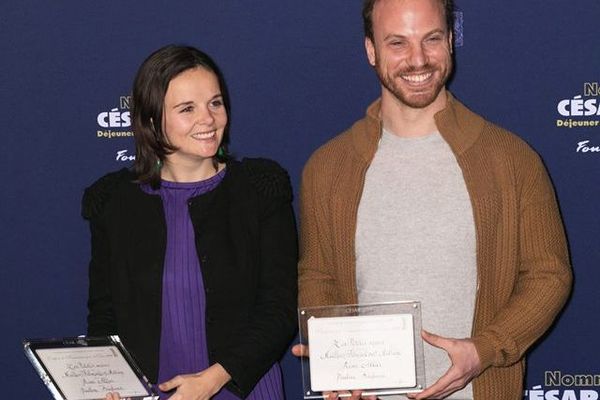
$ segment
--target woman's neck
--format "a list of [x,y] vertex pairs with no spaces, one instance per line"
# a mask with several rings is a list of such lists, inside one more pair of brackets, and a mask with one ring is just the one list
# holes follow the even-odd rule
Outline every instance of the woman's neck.
[[223,163],[216,163],[216,169],[213,159],[206,159],[199,163],[188,164],[167,159],[161,169],[161,179],[174,182],[196,182],[208,179],[212,177],[222,170],[226,165]]

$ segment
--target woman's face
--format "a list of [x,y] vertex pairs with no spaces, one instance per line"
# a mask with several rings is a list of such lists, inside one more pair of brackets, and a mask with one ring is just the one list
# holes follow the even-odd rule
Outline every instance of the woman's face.
[[205,161],[214,157],[221,142],[228,118],[224,105],[223,98],[217,77],[214,73],[202,67],[199,67],[182,72],[170,81],[164,99],[163,114],[163,130],[169,143],[177,148],[175,152],[167,156],[167,161],[172,164],[191,166]]

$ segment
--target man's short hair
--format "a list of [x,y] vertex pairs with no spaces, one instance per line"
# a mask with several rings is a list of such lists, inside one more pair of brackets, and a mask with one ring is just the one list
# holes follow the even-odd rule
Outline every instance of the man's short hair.
[[[365,37],[369,38],[372,42],[374,39],[373,35],[372,14],[375,3],[379,0],[364,0],[362,14],[363,20],[363,24]],[[445,12],[445,17],[447,25],[448,31],[452,33],[454,22],[454,4],[453,0],[439,0],[442,5]]]

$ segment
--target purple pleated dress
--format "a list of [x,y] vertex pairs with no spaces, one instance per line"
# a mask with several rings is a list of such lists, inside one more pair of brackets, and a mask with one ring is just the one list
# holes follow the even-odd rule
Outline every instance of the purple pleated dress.
[[[200,262],[197,255],[194,232],[188,209],[188,199],[203,194],[212,190],[221,182],[225,174],[225,170],[207,180],[189,183],[181,183],[162,181],[161,186],[158,190],[153,190],[146,185],[142,188],[148,193],[161,195],[166,219],[167,239],[163,279],[161,332],[158,383],[164,382],[177,375],[200,372],[209,366],[205,326],[205,295]],[[280,366],[276,363],[261,379],[246,400],[276,400],[284,398],[282,384]],[[213,399],[218,400],[236,400],[240,398],[223,388]],[[160,399],[168,399],[171,393],[161,393]]]

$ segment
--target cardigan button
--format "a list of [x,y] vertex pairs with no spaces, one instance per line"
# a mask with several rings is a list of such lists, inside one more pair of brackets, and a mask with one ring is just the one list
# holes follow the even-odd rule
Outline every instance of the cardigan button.
[[202,255],[200,258],[201,263],[207,263],[207,262],[208,259],[206,255]]

